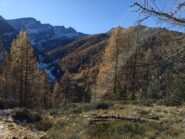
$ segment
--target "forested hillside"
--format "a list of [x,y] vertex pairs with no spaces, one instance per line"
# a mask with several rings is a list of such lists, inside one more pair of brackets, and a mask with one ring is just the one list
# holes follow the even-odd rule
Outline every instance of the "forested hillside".
[[[114,29],[112,32],[109,41],[105,37],[101,42],[101,40],[94,44],[82,43],[82,40],[72,43],[60,50],[66,53],[59,64],[64,73],[67,69],[70,73],[71,79],[75,82],[90,94],[91,99],[99,100],[100,99],[107,99],[136,100],[145,98],[162,99],[168,95],[168,90],[175,78],[184,74],[184,46],[182,45],[184,40],[184,34],[176,32],[169,31],[165,29],[157,28],[151,28],[143,26],[138,26],[134,27],[131,27],[127,29],[123,29],[119,27]],[[90,37],[88,42],[92,42],[93,38]],[[66,52],[67,47],[69,49],[71,53]]]
[[[154,99],[162,99],[168,95],[171,84],[176,77],[183,76],[184,70],[184,58],[185,60],[183,41],[184,43],[184,34],[176,32],[169,31],[165,29],[155,28],[151,28],[143,26],[138,26],[125,29],[118,27],[113,30],[110,35],[103,34],[86,37],[58,49],[50,51],[47,57],[57,56],[60,59],[57,64],[61,71],[61,73],[56,84],[57,88],[49,83],[48,76],[42,69],[39,69],[36,56],[27,36],[26,33],[20,33],[19,37],[13,42],[10,52],[3,51],[3,44],[1,45],[2,57],[4,57],[1,66],[1,86],[3,101],[7,100],[7,101],[11,100],[11,103],[21,103],[22,106],[24,102],[30,96],[30,101],[33,99],[34,95],[39,96],[41,100],[45,101],[49,94],[51,95],[48,101],[55,101],[51,96],[57,92],[57,96],[62,96],[67,93],[62,89],[65,83],[62,81],[66,72],[68,72],[68,82],[69,86],[67,92],[71,95],[68,95],[68,99],[73,98],[73,94],[76,98],[71,100],[80,101],[87,101],[103,99],[134,100],[151,98]],[[30,88],[38,86],[40,91],[33,93]],[[40,83],[36,83],[38,79]],[[12,101],[14,98],[16,102]],[[17,97],[20,99],[15,99]]]
[[170,31],[163,29],[154,29],[142,26],[138,26],[136,27],[132,27],[122,31],[120,27],[114,30],[110,39],[109,44],[106,48],[103,57],[103,61],[99,69],[99,73],[97,77],[97,86],[95,95],[108,95],[112,94],[117,95],[118,99],[131,99],[154,98],[160,99],[168,94],[168,90],[172,80],[178,76],[184,76],[184,72],[185,48],[183,45],[184,39],[184,34]]

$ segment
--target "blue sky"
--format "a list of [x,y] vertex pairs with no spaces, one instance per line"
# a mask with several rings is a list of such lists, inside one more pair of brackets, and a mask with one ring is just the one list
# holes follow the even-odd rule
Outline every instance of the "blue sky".
[[[0,15],[7,19],[12,19],[26,17],[33,17],[39,20],[43,23],[49,23],[53,25],[63,25],[67,27],[71,26],[77,30],[77,31],[92,34],[98,33],[105,32],[112,28],[116,26],[120,26],[127,27],[135,25],[138,15],[129,8],[133,0],[0,0]],[[167,7],[172,5],[172,0],[158,0],[158,4],[162,7]],[[156,25],[152,19],[145,22],[144,24],[150,26],[164,26],[162,25]]]

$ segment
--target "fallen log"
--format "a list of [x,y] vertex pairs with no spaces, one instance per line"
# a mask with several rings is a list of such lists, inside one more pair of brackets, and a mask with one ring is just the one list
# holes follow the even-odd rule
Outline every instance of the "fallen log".
[[155,121],[159,121],[160,119],[158,116],[146,118],[141,117],[127,116],[113,115],[95,115],[97,116],[93,116],[91,120],[91,122],[99,122],[103,121],[101,122],[105,121],[120,120],[128,121],[137,122],[144,122]]

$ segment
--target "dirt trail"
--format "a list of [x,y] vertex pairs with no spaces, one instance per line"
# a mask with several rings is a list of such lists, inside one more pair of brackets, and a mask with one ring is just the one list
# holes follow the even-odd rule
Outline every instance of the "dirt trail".
[[24,125],[26,126],[16,124],[10,116],[6,115],[4,115],[6,113],[2,113],[4,114],[2,115],[0,115],[0,139],[42,139],[40,138],[46,139],[43,137],[47,134],[46,133],[39,131],[38,131],[30,126],[28,125]]

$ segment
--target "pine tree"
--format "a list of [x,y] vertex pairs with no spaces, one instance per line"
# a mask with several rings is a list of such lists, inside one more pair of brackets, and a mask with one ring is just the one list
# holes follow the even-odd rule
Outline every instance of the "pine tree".
[[[0,66],[0,95],[1,99],[3,95],[3,77],[2,79],[3,67],[2,61],[1,59]],[[1,40],[0,41],[0,52],[1,54],[4,50],[3,44]]]
[[62,88],[61,90],[62,87],[60,83],[58,82],[56,82],[53,90],[52,97],[52,107],[54,107],[56,109],[57,108],[59,104],[62,100],[60,100],[61,98],[61,94]]
[[1,91],[1,95],[6,101],[7,99],[9,90],[8,92],[8,84],[9,80],[8,79],[10,67],[9,66],[9,56],[3,46],[3,44],[1,40],[0,43],[0,81]]
[[3,66],[4,52],[5,51],[2,40],[0,38],[0,76],[2,73]]
[[61,103],[64,103],[62,104],[67,105],[69,102],[70,101],[70,97],[72,97],[71,91],[70,87],[71,87],[70,83],[69,72],[66,70],[64,74],[61,79],[57,82],[56,83],[54,88],[52,100],[53,102],[53,106],[56,107]]
[[107,95],[109,96],[114,94],[114,96],[119,97],[119,99],[123,97],[126,97],[127,83],[127,77],[125,73],[127,71],[126,67],[128,59],[135,53],[136,49],[135,40],[136,42],[136,34],[133,28],[129,28],[125,30],[124,30],[120,27],[116,27],[118,28],[114,29],[109,40],[108,46],[105,49],[101,65],[100,66],[99,71],[96,82],[96,89],[93,95],[94,95],[98,98]]
[[34,106],[38,106],[38,105],[42,106],[44,102],[43,101],[44,96],[45,92],[44,85],[45,81],[45,77],[42,71],[39,70],[38,65],[33,49],[29,43],[29,39],[26,32],[20,32],[20,33],[16,40],[13,41],[11,49],[11,53],[12,63],[11,62],[13,77],[16,81],[17,85],[17,92],[15,93],[18,93],[20,106],[28,106],[32,107],[30,105]]
[[47,109],[51,107],[50,102],[51,104],[51,95],[50,97],[51,93],[51,86],[48,78],[47,77],[46,73],[43,73],[45,74],[41,77],[44,77],[44,81],[43,92],[44,96],[43,101],[43,105],[45,109]]
[[12,81],[10,74],[11,70],[10,63],[11,62],[10,59],[10,55],[6,53],[6,55],[4,57],[3,65],[3,69],[2,76],[4,80],[4,85],[3,94],[5,95],[3,95],[6,101],[8,98],[10,94],[11,97],[11,90],[10,90],[12,83],[11,85]]
[[[104,53],[103,60],[102,64],[100,66],[100,70],[97,78],[97,82],[98,90],[95,91],[98,91],[96,96],[99,95],[101,95],[107,93],[117,93],[118,89],[118,76],[119,56],[119,51],[122,39],[122,32],[123,32],[121,27],[117,27],[119,28],[114,29],[109,40],[108,46],[106,48]],[[110,81],[112,82],[107,82]]]
[[4,82],[3,77],[3,72],[4,68],[3,63],[3,55],[4,49],[3,44],[0,38],[0,96],[2,99],[3,93],[3,80]]
[[62,91],[64,95],[64,103],[66,106],[69,102],[70,97],[69,99],[70,96],[70,83],[69,72],[66,70],[61,80],[62,90]]
[[13,99],[13,92],[16,90],[12,89],[14,80],[11,76],[11,59],[10,55],[4,48],[2,43],[0,43],[1,55],[1,64],[0,62],[1,67],[0,80],[0,89],[1,99],[5,100],[3,101],[7,103],[8,103],[8,100],[10,103],[9,99],[10,101],[11,99],[11,104],[15,104],[15,99]]

